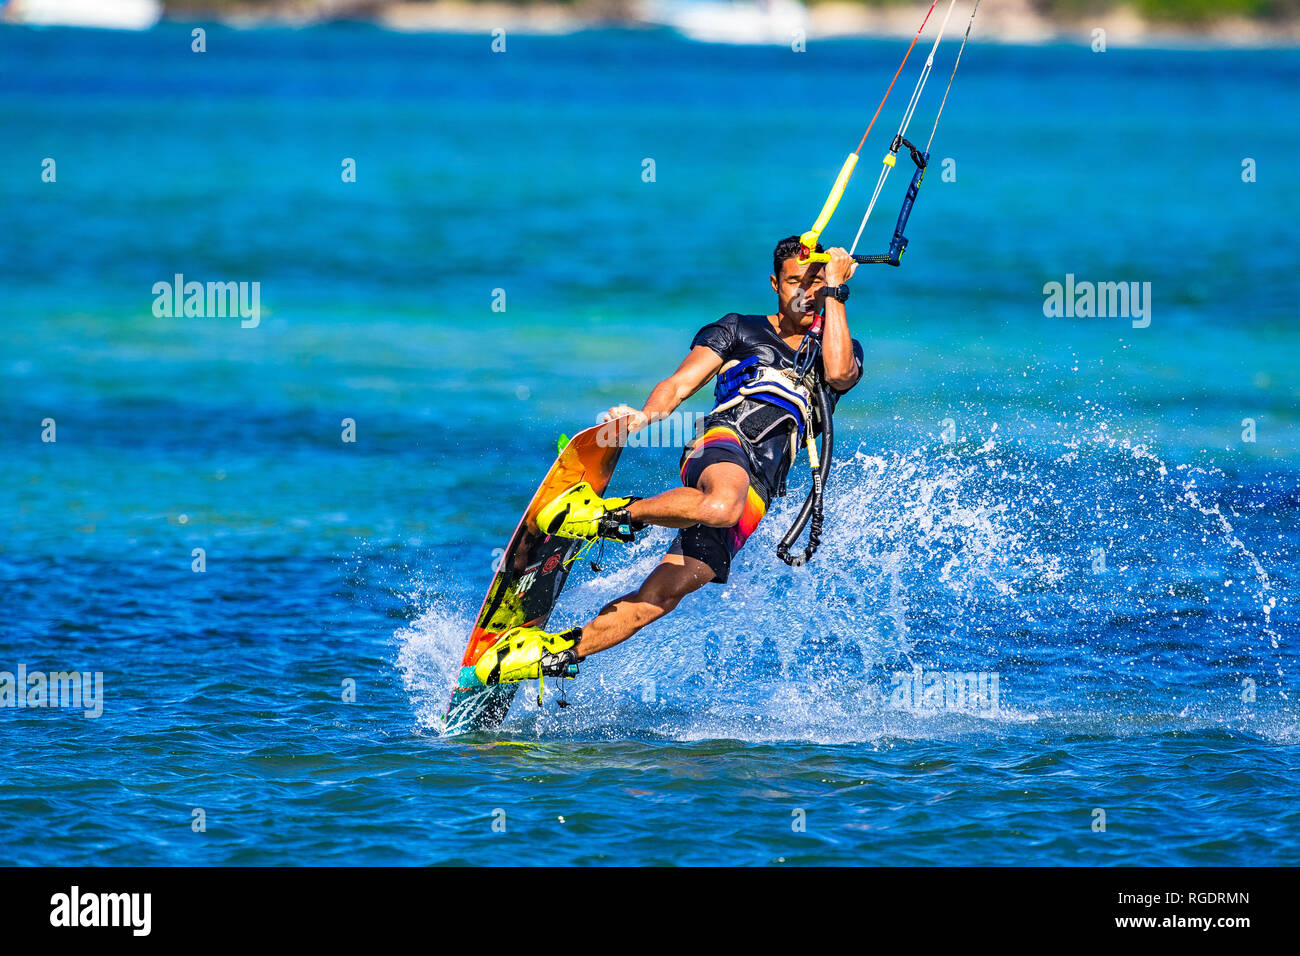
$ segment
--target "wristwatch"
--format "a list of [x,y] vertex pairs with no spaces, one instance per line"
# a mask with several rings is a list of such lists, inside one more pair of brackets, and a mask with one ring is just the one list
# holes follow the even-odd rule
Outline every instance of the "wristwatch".
[[846,302],[849,297],[850,290],[848,284],[843,284],[833,287],[827,286],[824,291],[826,295],[837,300],[842,303]]

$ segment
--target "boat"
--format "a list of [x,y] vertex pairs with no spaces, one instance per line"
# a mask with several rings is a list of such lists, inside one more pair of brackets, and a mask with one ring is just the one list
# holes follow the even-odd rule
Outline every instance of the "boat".
[[10,0],[9,4],[0,4],[0,17],[10,22],[35,26],[62,26],[130,30],[146,30],[152,28],[161,18],[164,9],[161,0],[49,0]]
[[738,44],[789,44],[795,39],[806,35],[808,20],[807,10],[799,0],[645,0],[638,9],[637,17],[643,23],[670,27],[687,38],[700,42]]

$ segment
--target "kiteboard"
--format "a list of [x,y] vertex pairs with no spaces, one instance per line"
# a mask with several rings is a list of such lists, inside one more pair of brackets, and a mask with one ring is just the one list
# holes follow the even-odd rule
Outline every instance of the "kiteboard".
[[545,505],[577,482],[588,481],[597,494],[604,494],[627,439],[629,415],[586,429],[560,445],[557,457],[527,507],[500,561],[472,630],[441,730],[446,737],[493,728],[505,719],[519,683],[482,685],[473,667],[504,631],[517,626],[545,626],[584,541],[542,534],[534,518]]

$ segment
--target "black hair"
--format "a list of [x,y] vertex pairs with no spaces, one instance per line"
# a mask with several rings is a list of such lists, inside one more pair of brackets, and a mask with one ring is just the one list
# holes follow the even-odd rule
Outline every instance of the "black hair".
[[[780,277],[783,262],[788,259],[800,259],[801,242],[799,236],[792,235],[779,241],[774,250],[773,257],[773,274]],[[825,251],[819,242],[814,251],[819,253]]]

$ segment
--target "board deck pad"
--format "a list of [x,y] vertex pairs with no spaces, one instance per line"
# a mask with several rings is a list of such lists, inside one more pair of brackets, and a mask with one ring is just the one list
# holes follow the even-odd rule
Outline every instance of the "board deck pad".
[[587,481],[599,496],[604,494],[627,439],[628,415],[581,431],[563,447],[527,507],[503,555],[472,630],[441,731],[447,736],[494,728],[505,719],[519,683],[483,685],[474,673],[474,665],[503,632],[516,626],[545,626],[568,577],[572,558],[585,541],[544,535],[535,523],[536,514],[559,494],[581,481]]

